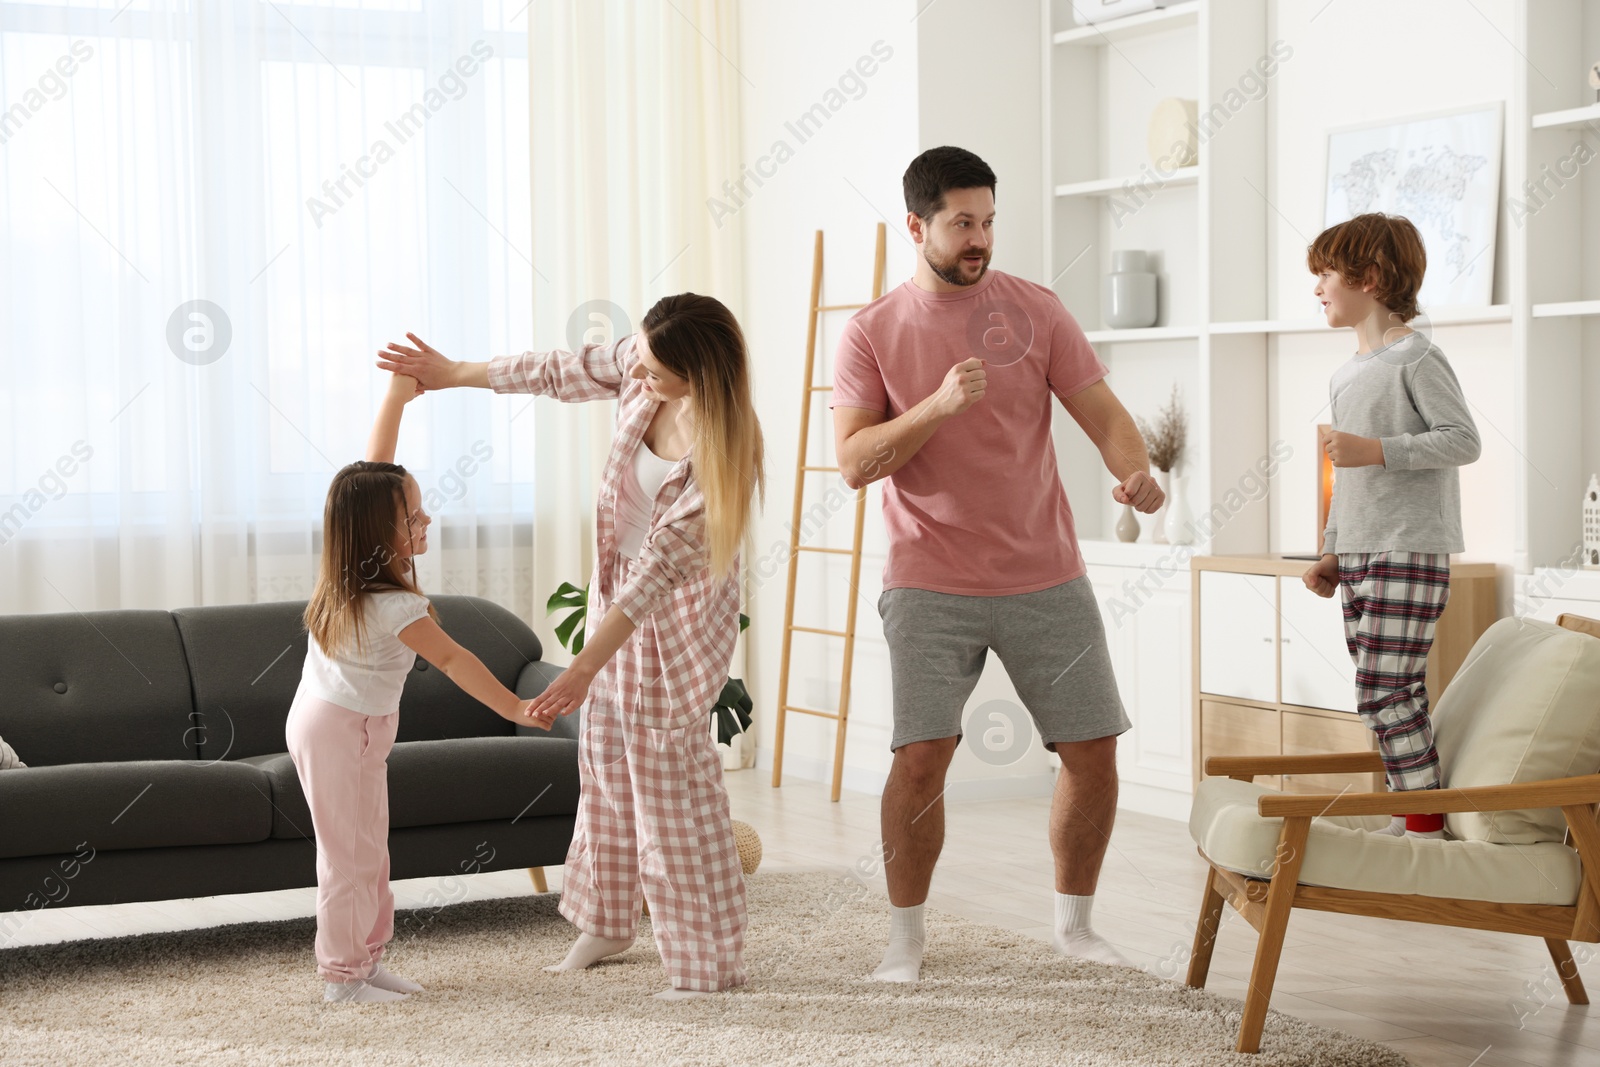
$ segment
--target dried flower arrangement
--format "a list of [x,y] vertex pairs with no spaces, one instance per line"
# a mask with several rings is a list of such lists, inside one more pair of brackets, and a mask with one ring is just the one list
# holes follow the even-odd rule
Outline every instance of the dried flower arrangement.
[[1179,404],[1177,384],[1174,384],[1169,402],[1161,411],[1153,428],[1141,417],[1136,417],[1136,424],[1144,440],[1152,465],[1163,472],[1170,472],[1181,456],[1185,445],[1187,430],[1186,414]]

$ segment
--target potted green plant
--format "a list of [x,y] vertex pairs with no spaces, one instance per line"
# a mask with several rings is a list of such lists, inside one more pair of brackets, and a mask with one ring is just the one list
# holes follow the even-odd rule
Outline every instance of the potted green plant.
[[[555,635],[559,643],[574,655],[582,651],[584,641],[589,585],[580,588],[570,582],[563,582],[547,601],[547,615],[569,612],[555,627]],[[741,679],[729,677],[710,711],[717,723],[717,741],[729,745],[735,736],[744,732],[752,721],[753,703]],[[742,613],[739,617],[739,628],[742,633],[749,625],[749,617]]]

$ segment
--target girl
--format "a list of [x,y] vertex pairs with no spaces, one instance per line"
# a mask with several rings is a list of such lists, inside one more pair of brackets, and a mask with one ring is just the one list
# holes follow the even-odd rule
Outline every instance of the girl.
[[423,987],[385,970],[379,960],[393,932],[394,901],[389,885],[386,759],[396,737],[400,691],[418,653],[503,718],[548,728],[553,718],[526,715],[528,706],[438,626],[436,613],[417,587],[414,557],[427,549],[427,517],[416,480],[392,461],[403,405],[421,392],[414,379],[395,374],[381,406],[364,459],[336,473],[325,504],[323,551],[318,579],[304,617],[310,640],[302,676],[286,725],[287,743],[311,812],[317,848],[317,962],[326,1001],[397,1001]]
[[579,970],[633,944],[643,895],[671,988],[655,995],[668,1000],[725,990],[747,980],[742,960],[745,890],[709,715],[726,678],[739,628],[739,548],[751,518],[753,493],[764,489],[762,436],[752,404],[745,342],[733,314],[711,297],[683,293],[660,300],[644,318],[641,332],[612,343],[585,345],[580,352],[529,353],[482,363],[454,363],[410,334],[416,348],[391,343],[378,366],[416,377],[426,389],[465,385],[552,396],[563,401],[618,399],[618,423],[597,506],[597,559],[585,646],[558,680],[531,707],[543,722],[585,706],[580,737],[580,805],[565,870],[560,910],[581,932],[569,955],[550,970]]

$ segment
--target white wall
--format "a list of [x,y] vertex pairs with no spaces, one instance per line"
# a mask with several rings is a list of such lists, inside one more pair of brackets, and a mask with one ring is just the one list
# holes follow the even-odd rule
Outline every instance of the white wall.
[[[756,774],[769,775],[787,576],[787,558],[815,230],[825,233],[824,303],[859,303],[870,294],[874,226],[889,223],[886,286],[908,277],[914,261],[904,235],[900,175],[917,150],[917,43],[912,0],[868,5],[822,0],[808,5],[748,4],[741,8],[739,67],[746,73],[741,131],[746,157],[753,160],[781,139],[793,146],[794,154],[730,221],[742,227],[747,274],[742,320],[755,362],[756,401],[766,437],[768,494],[746,564],[748,582],[747,683],[756,707],[756,736],[763,753]],[[877,488],[869,493],[865,555],[857,601],[859,642],[849,745],[850,761],[868,770],[846,781],[852,788],[876,789],[886,755],[890,724],[886,660],[875,606],[885,552]],[[820,554],[801,554],[797,625],[843,627],[849,574]],[[797,634],[789,703],[829,709],[836,707],[840,642]],[[889,51],[856,99],[850,99],[803,145],[787,126],[816,103],[879,41]],[[785,773],[818,779],[830,771],[833,722],[790,714]],[[829,486],[839,513],[809,544],[849,547],[855,508],[838,475],[812,474],[807,488],[812,502],[823,502]],[[815,394],[809,464],[832,462],[832,423],[824,394]],[[832,348],[848,313],[825,316],[815,381],[831,381]]]
[[[1269,36],[1292,44],[1294,56],[1282,64],[1267,97],[1271,109],[1268,195],[1276,209],[1270,223],[1269,316],[1303,320],[1316,314],[1304,249],[1323,227],[1327,130],[1333,128],[1511,98],[1519,58],[1515,50],[1514,4],[1506,0],[1478,0],[1470,8],[1450,0],[1412,0],[1401,5],[1380,0],[1341,0],[1329,5],[1277,0]],[[1518,425],[1509,325],[1496,324],[1436,329],[1434,339],[1451,361],[1472,408],[1484,443],[1482,459],[1461,471],[1466,558],[1511,564],[1516,550],[1514,468],[1521,460],[1512,444]],[[1310,551],[1315,549],[1316,420],[1325,420],[1329,377],[1356,348],[1350,331],[1278,336],[1269,345],[1270,436],[1288,441],[1296,450],[1272,486],[1270,547],[1276,551]],[[1502,211],[1496,250],[1495,303],[1509,301],[1507,248],[1510,219]]]

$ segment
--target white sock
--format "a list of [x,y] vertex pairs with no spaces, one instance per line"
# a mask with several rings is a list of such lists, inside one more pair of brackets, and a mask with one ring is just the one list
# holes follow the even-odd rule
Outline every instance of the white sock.
[[1114,966],[1133,967],[1132,963],[1124,957],[1108,942],[1091,930],[1090,918],[1094,895],[1081,896],[1055,892],[1055,931],[1053,942],[1058,952],[1067,956],[1086,959]]
[[1392,816],[1390,824],[1386,827],[1368,832],[1382,835],[1399,837],[1406,835],[1406,818],[1402,816]]
[[587,968],[602,959],[625,951],[634,944],[634,938],[621,939],[601,938],[582,932],[566,957],[560,963],[542,968],[548,972],[557,972]]
[[378,987],[365,980],[359,979],[347,982],[325,982],[324,1001],[336,1002],[368,1003],[404,1001],[408,997],[402,993]]
[[417,983],[388,971],[380,961],[374,965],[373,969],[366,980],[369,984],[380,989],[409,994],[423,991],[423,987]]
[[891,982],[915,982],[919,980],[925,941],[924,904],[903,908],[890,906],[890,934],[888,944],[881,963],[871,976],[873,980]]
[[1443,829],[1428,831],[1414,831],[1408,830],[1404,831],[1405,836],[1413,838],[1430,839],[1444,839],[1446,835]]
[[676,1001],[716,995],[709,991],[691,990],[674,987],[654,994],[653,998],[665,1001]]

